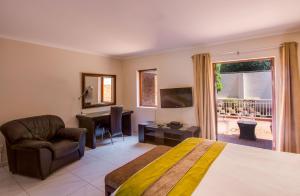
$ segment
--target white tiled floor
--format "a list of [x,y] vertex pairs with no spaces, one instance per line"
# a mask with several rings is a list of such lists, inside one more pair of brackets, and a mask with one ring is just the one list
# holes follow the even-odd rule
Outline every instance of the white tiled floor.
[[109,140],[105,140],[100,146],[93,150],[87,149],[84,156],[82,159],[64,167],[53,174],[43,181],[38,179],[17,175],[13,175],[8,171],[8,167],[0,168],[0,195],[11,196],[21,196],[25,195],[36,196],[65,196],[69,195],[82,196],[80,195],[89,196],[96,195],[98,196],[105,195],[104,188],[104,176],[111,171],[115,169],[146,152],[154,147],[154,145],[138,143],[138,138],[134,136],[130,137],[126,137],[124,143],[121,138],[114,138],[114,144],[112,145]]

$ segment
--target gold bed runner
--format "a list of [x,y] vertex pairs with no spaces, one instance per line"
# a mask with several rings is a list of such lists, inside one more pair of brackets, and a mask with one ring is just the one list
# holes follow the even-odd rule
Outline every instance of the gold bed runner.
[[176,196],[180,195],[183,196],[187,195],[187,196],[192,194],[195,189],[204,177],[210,166],[223,150],[225,147],[226,143],[222,142],[215,142],[208,150],[195,164],[184,176],[168,194],[170,196]]
[[213,143],[213,141],[207,140],[199,144],[188,154],[178,162],[163,175],[146,190],[145,191],[143,195],[146,196],[161,196],[166,195],[188,171],[195,163],[208,149]]
[[161,195],[174,194],[178,195],[179,192],[185,195],[189,193],[191,194],[203,177],[211,164],[221,152],[225,146],[225,143],[211,141],[198,138],[189,138],[173,148],[169,151],[151,163],[128,179],[125,183],[123,183],[116,193],[117,196],[122,195]]

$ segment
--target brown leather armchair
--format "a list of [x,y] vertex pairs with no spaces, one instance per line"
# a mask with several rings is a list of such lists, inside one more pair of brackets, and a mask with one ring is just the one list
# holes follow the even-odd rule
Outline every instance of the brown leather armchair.
[[44,115],[42,116],[38,116],[15,120],[8,122],[0,127],[1,131],[5,137],[6,143],[9,168],[11,172],[28,176],[44,179],[55,170],[65,165],[81,158],[84,154],[86,130],[81,128],[65,128],[65,125],[62,119],[57,116],[51,115]]

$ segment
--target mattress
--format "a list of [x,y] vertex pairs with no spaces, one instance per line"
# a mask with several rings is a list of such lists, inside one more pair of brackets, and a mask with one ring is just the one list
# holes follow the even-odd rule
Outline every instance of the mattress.
[[[222,151],[209,167],[204,176],[192,192],[192,195],[221,196],[219,195],[238,196],[254,196],[278,195],[299,196],[300,194],[300,155],[296,154],[279,152],[257,148],[232,144],[228,143]],[[139,184],[133,184],[137,186]]]
[[233,144],[227,144],[223,151],[210,167],[205,176],[193,193],[193,195],[224,196],[261,196],[275,195],[294,196],[300,196],[300,155],[298,154],[279,152],[257,148]]

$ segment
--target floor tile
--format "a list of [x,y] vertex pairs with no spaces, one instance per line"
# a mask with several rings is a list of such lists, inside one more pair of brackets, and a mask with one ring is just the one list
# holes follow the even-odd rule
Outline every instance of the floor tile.
[[76,188],[86,185],[86,182],[83,181],[78,179],[73,176],[69,179],[64,178],[58,181],[52,181],[34,188],[28,190],[28,191],[31,196],[38,195],[36,196],[41,196],[41,195],[45,196],[50,195],[48,196],[59,195],[66,195],[74,191]]
[[24,178],[20,181],[19,182],[20,184],[26,191],[28,193],[32,196],[43,196],[52,195],[50,196],[56,195],[54,196],[66,195],[83,186],[87,185],[87,183],[79,178],[71,174],[63,174],[65,175],[55,176],[51,177],[53,178],[48,178],[44,180],[40,180],[31,178]]
[[104,178],[106,174],[132,160],[154,147],[154,145],[141,143],[138,143],[138,139],[136,136],[126,137],[124,142],[121,137],[117,138],[114,138],[114,142],[112,145],[109,140],[99,141],[97,149],[92,149],[86,148],[85,155],[81,159],[62,168],[52,174],[45,180],[18,175],[13,175],[9,172],[9,168],[7,167],[0,168],[0,195],[17,195],[21,196],[25,195],[36,196],[45,196],[49,195],[53,196],[78,195],[90,196],[97,195],[105,195]]
[[91,185],[87,185],[83,187],[78,190],[75,191],[67,195],[74,196],[105,196],[105,194],[104,190],[100,190]]
[[89,183],[91,184],[99,189],[104,191],[105,189],[105,185],[104,178],[105,180],[105,175],[95,175],[91,177],[90,175],[89,179]]
[[105,161],[96,161],[90,164],[86,165],[85,165],[81,167],[76,169],[77,170],[73,170],[70,172],[77,176],[84,179],[89,176],[94,175],[104,175],[108,173],[114,169],[115,169],[114,165],[109,162]]
[[22,188],[6,170],[2,168],[0,168],[0,195],[15,196],[25,196],[26,194],[26,193]]
[[84,153],[86,154],[79,160],[72,163],[68,165],[63,168],[62,169],[62,170],[69,171],[75,170],[81,167],[92,163],[100,159],[94,157],[89,154]]

